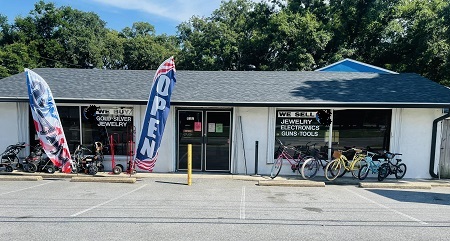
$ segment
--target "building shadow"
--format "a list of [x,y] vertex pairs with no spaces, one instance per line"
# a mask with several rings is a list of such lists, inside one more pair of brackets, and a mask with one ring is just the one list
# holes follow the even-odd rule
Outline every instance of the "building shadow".
[[369,191],[382,196],[398,201],[402,202],[421,203],[441,205],[450,205],[450,194],[439,193],[431,192],[420,192],[416,191],[396,190],[373,189],[368,190]]
[[175,182],[161,181],[154,181],[157,183],[169,184],[182,185],[189,185],[187,183]]
[[[337,75],[330,79],[324,75],[322,81],[319,76],[312,80],[307,80],[303,81],[289,91],[292,96],[301,97],[307,100],[318,100],[334,102],[361,102],[362,99],[366,102],[416,102],[420,100],[426,99],[432,102],[440,101],[438,94],[431,96],[416,90],[425,89],[438,92],[443,91],[443,88],[437,84],[425,81],[419,76],[413,74],[403,75],[386,75],[381,74],[377,75],[370,75],[365,78],[358,78],[348,79],[349,76]],[[389,80],[389,84],[385,83]]]

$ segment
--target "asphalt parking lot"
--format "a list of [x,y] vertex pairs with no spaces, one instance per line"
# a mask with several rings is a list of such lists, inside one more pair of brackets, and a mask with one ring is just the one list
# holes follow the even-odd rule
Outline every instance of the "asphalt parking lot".
[[149,178],[139,178],[133,183],[123,183],[73,182],[68,178],[47,178],[35,181],[15,181],[1,180],[0,185],[0,200],[2,207],[0,214],[0,237],[4,240],[244,240],[278,239],[283,240],[381,240],[385,239],[406,240],[447,240],[450,235],[450,187],[434,187],[430,189],[410,189],[364,188],[353,185],[327,185],[320,187],[311,187],[259,185],[258,181],[226,178],[194,178],[192,185],[188,187],[185,176],[156,176]]

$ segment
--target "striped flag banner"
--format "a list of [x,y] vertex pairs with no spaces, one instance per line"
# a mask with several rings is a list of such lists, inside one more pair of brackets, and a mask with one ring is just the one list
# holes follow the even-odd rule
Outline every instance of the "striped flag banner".
[[155,74],[152,85],[143,123],[143,126],[137,146],[134,159],[136,166],[143,170],[146,170],[152,172],[156,162],[167,118],[169,114],[170,106],[170,97],[176,82],[175,73],[175,64],[172,56],[161,64]]
[[34,125],[41,144],[46,154],[57,168],[61,168],[63,172],[70,173],[72,169],[72,161],[67,143],[53,96],[51,91],[45,80],[40,76],[31,70],[25,69],[29,98],[31,112],[34,120]]

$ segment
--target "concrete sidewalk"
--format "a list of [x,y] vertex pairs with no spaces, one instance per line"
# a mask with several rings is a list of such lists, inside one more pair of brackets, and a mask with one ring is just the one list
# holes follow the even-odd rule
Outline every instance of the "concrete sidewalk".
[[[238,180],[253,181],[262,186],[278,186],[301,187],[324,187],[328,185],[351,185],[363,188],[387,188],[410,189],[429,189],[433,187],[450,187],[450,179],[394,179],[386,179],[380,183],[376,178],[368,178],[362,181],[352,177],[346,177],[338,178],[333,181],[328,181],[325,177],[317,176],[311,180],[305,180],[298,176],[279,176],[272,180],[269,176],[257,175],[238,175],[223,173],[192,173],[192,180],[205,178],[218,179],[233,179]],[[187,178],[187,173],[137,173],[132,175],[124,173],[118,174],[114,174],[106,172],[100,172],[95,175],[79,174],[68,174],[56,172],[52,174],[46,173],[31,173],[15,171],[10,173],[6,172],[0,172],[0,181],[39,181],[45,179],[55,179],[70,178],[72,182],[101,182],[124,183],[135,183],[137,180],[145,178]]]

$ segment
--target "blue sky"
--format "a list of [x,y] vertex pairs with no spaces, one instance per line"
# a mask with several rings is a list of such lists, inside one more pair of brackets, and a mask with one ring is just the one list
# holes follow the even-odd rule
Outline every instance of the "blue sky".
[[[126,27],[131,27],[134,22],[147,22],[155,26],[155,30],[158,35],[165,33],[169,35],[176,35],[176,26],[182,22],[188,20],[192,15],[203,16],[210,16],[212,12],[220,6],[221,0],[173,0],[169,1],[161,0],[45,0],[46,3],[51,2],[55,3],[56,7],[67,6],[86,12],[95,12],[104,21],[108,23],[105,27],[119,31]],[[0,0],[0,14],[7,16],[10,23],[13,23],[16,16],[26,17],[30,11],[34,9],[34,4],[39,0]]]

